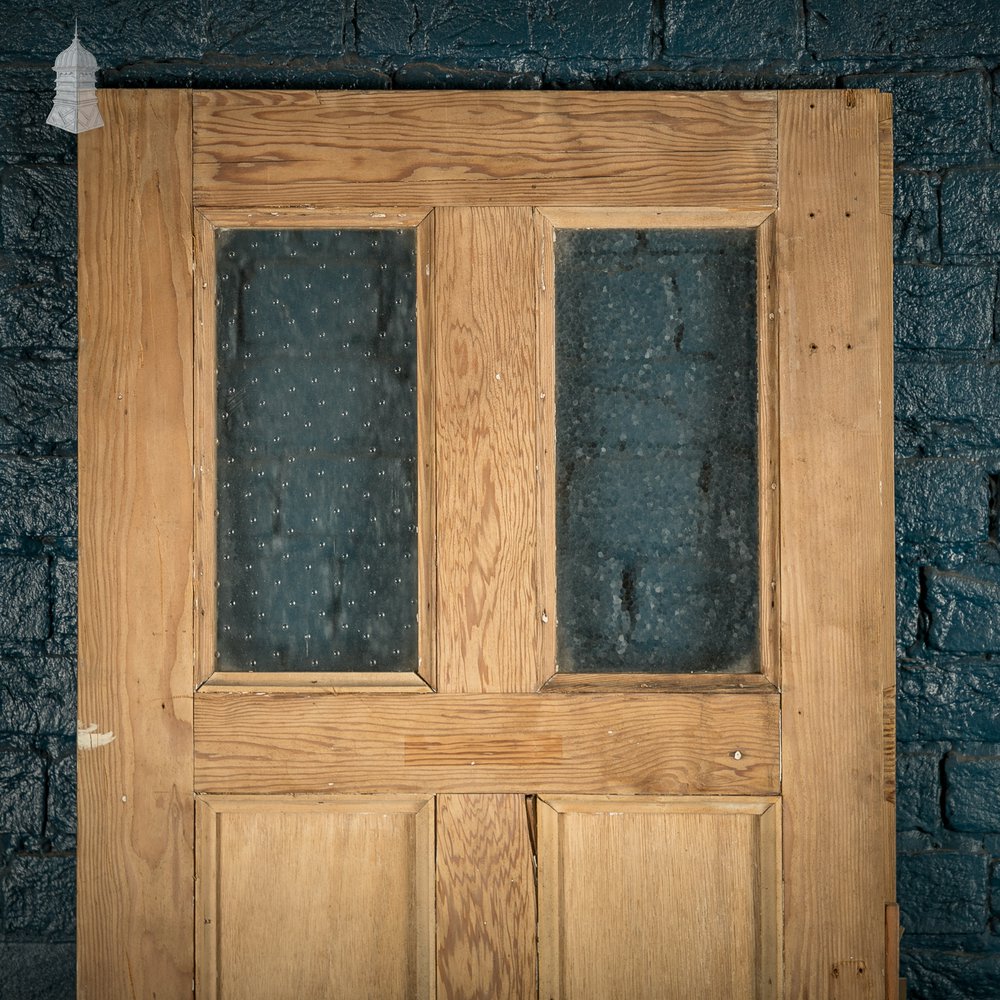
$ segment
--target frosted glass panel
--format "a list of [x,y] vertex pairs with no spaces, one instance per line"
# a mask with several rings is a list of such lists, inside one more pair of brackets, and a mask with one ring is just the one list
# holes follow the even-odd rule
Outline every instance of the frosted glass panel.
[[555,246],[557,434],[557,661],[561,671],[730,672],[756,670],[758,655],[758,533],[756,271],[755,233],[751,230],[559,230]]
[[416,670],[417,661],[415,232],[401,231],[222,231],[217,242],[218,311],[217,316],[217,668],[227,670]]

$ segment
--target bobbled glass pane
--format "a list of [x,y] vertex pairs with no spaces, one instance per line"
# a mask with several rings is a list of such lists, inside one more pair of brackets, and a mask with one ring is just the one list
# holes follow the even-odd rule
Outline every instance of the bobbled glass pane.
[[555,242],[557,439],[557,662],[561,671],[630,672],[737,672],[758,669],[758,544],[756,250],[753,230],[559,230]]
[[237,229],[219,232],[217,244],[217,669],[229,670],[415,670],[417,665],[417,480],[415,231],[302,230],[274,231]]

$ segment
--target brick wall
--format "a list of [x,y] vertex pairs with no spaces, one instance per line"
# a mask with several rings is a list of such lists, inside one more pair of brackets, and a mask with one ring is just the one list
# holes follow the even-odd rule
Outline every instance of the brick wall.
[[11,1000],[73,996],[75,516],[75,141],[43,124],[51,99],[53,58],[69,41],[76,12],[84,41],[100,59],[104,86],[509,87],[683,88],[876,86],[895,95],[899,719],[899,892],[905,923],[904,966],[914,998],[986,1000],[1000,996],[1000,463],[998,276],[1000,262],[1000,7],[995,0],[648,0],[441,0],[434,4],[389,0],[267,0],[85,0],[39,5],[6,0],[0,32],[0,997]]

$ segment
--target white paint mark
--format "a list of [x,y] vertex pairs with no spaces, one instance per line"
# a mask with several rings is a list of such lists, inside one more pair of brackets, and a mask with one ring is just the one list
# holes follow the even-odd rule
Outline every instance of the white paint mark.
[[78,719],[77,742],[78,749],[85,750],[92,750],[109,744],[116,739],[114,732],[98,732],[97,724],[91,724],[86,726]]

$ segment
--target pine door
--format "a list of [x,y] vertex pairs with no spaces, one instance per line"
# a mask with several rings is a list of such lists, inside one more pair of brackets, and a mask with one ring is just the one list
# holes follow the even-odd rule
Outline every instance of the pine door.
[[891,388],[891,158],[889,99],[874,92],[718,93],[374,93],[103,90],[105,128],[80,136],[80,705],[79,996],[271,1000],[345,997],[739,1000],[895,997]]

